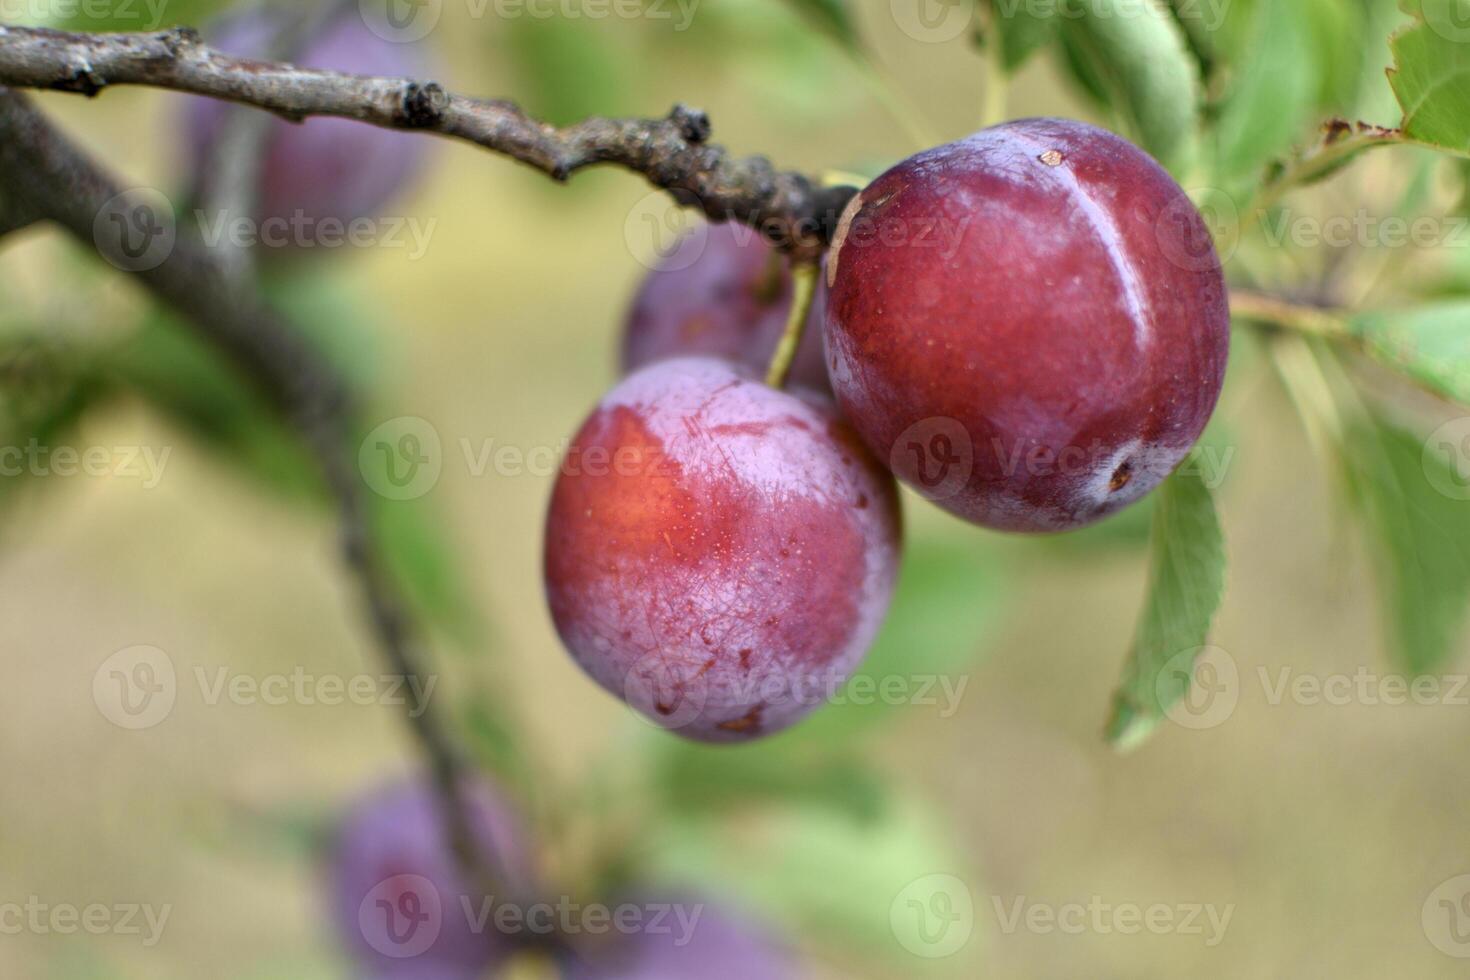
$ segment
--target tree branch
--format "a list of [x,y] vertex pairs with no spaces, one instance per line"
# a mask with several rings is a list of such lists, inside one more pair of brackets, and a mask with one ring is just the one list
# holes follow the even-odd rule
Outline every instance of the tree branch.
[[[394,672],[408,678],[422,678],[426,661],[418,647],[410,618],[384,574],[370,536],[366,506],[351,444],[354,414],[349,393],[330,365],[260,298],[252,282],[234,277],[220,257],[181,230],[172,248],[158,266],[133,273],[140,282],[243,369],[293,423],[313,453],[339,514],[344,558],[359,587],[381,653]],[[100,248],[109,225],[96,219],[122,191],[114,180],[56,130],[22,94],[0,87],[0,191],[6,199],[23,201],[34,215],[54,221],[88,246]],[[505,879],[506,862],[482,852],[471,826],[466,791],[470,767],[463,761],[431,704],[410,705],[410,721],[442,794],[451,803],[446,818],[451,841],[485,894],[517,896],[527,883]],[[425,691],[421,682],[410,689]]]
[[0,193],[0,237],[23,229],[40,219],[32,207],[12,194]]
[[465,140],[520,161],[560,181],[593,164],[612,164],[643,174],[653,185],[671,191],[682,204],[699,207],[713,221],[735,220],[751,226],[797,258],[814,259],[829,243],[838,217],[855,190],[849,187],[825,188],[802,174],[779,171],[763,156],[733,160],[721,146],[709,144],[710,124],[704,112],[679,105],[664,119],[611,119],[594,117],[561,129],[532,119],[511,101],[473,99],[449,93],[433,81],[357,75],[233,57],[209,47],[192,28],[153,33],[80,34],[45,29],[0,26],[0,84],[95,95],[111,85],[146,85],[250,104],[296,121],[311,116],[339,116],[387,128],[416,129]]

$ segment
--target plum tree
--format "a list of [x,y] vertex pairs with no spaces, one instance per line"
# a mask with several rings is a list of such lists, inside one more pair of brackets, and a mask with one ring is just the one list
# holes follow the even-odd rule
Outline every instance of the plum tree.
[[1088,525],[1137,500],[1162,481],[1195,444],[1218,401],[1229,344],[1227,296],[1221,268],[1203,220],[1178,185],[1152,159],[1122,138],[1083,123],[1048,118],[1010,122],[916,155],[891,168],[853,199],[839,224],[827,269],[830,292],[825,329],[833,385],[842,409],[869,446],[901,478],[943,507],[978,524],[1011,531],[1057,531]]
[[863,657],[887,609],[900,548],[896,485],[820,394],[770,389],[737,365],[711,358],[684,358],[655,363],[624,380],[601,401],[572,442],[554,489],[546,525],[545,570],[547,592],[555,626],[576,660],[597,682],[655,721],[692,738],[710,741],[745,740],[785,728],[817,706]]
[[[790,953],[756,924],[729,909],[701,899],[684,899],[662,902],[659,906],[675,906],[676,915],[660,915],[662,925],[610,937],[565,959],[562,974],[565,980],[670,980],[674,978],[697,978],[701,980],[783,980],[797,975]],[[655,907],[653,902],[639,901],[631,904],[641,908]]]
[[[470,980],[504,959],[513,947],[512,939],[495,931],[493,920],[475,921],[480,899],[465,877],[447,838],[444,822],[444,800],[426,780],[412,780],[388,784],[354,803],[343,820],[329,858],[329,912],[343,940],[364,975],[381,980]],[[487,785],[477,783],[467,794],[478,846],[497,857],[510,873],[523,880],[527,877],[525,852],[509,809]]]
[[[632,304],[623,334],[622,365],[625,373],[662,358],[696,355],[714,355],[764,371],[782,334],[793,298],[791,274],[769,243],[751,228],[732,223],[712,225],[683,237],[672,252],[646,276]],[[807,322],[818,329],[807,329],[791,366],[790,383],[825,392],[830,392],[819,327],[824,316],[825,288],[819,286]]]
[[[345,119],[313,117],[297,123],[271,119],[260,165],[255,218],[261,222],[309,222],[315,225],[329,219],[344,224],[376,213],[423,168],[428,146],[423,139]],[[370,75],[422,75],[423,68],[410,45],[390,42],[376,35],[353,7],[330,19],[314,37],[307,38],[293,61],[302,65]],[[183,122],[185,153],[192,172],[207,171],[231,109],[228,104],[212,99],[188,99]],[[281,16],[254,10],[221,22],[211,38],[221,49],[242,57],[265,57],[282,26]]]

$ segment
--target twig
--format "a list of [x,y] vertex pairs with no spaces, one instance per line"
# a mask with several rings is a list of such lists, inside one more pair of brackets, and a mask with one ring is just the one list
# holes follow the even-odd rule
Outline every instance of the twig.
[[[203,210],[225,216],[249,218],[255,214],[266,144],[273,130],[271,116],[239,104],[224,107],[213,145],[207,148],[207,159],[194,176],[197,183],[190,196]],[[346,16],[355,5],[352,0],[328,0],[322,5],[294,11],[272,8],[262,1],[242,11],[240,16],[264,18],[274,29],[264,53],[274,60],[296,60],[308,43],[336,18]],[[242,279],[255,273],[253,250],[225,235],[219,245],[220,259],[233,275]]]
[[1315,146],[1280,164],[1257,191],[1246,216],[1242,230],[1255,224],[1259,217],[1268,211],[1290,190],[1313,183],[1329,175],[1359,153],[1379,146],[1406,145],[1418,142],[1405,136],[1401,131],[1364,123],[1351,124],[1341,119],[1330,119],[1322,125],[1322,140]]
[[148,85],[254,105],[293,120],[322,115],[349,118],[388,128],[418,129],[468,141],[513,158],[562,181],[583,168],[606,162],[635,171],[716,221],[735,220],[751,226],[797,258],[815,258],[825,248],[853,188],[823,188],[802,174],[779,171],[763,156],[733,160],[722,147],[708,143],[710,124],[705,113],[679,104],[663,119],[589,119],[560,129],[537,121],[509,101],[473,99],[451,94],[433,81],[357,75],[233,57],[208,47],[196,32],[186,28],[154,33],[79,34],[45,29],[0,26],[0,85],[96,94],[113,85]]
[[[185,318],[199,334],[235,361],[295,425],[317,461],[339,513],[344,557],[358,584],[380,651],[394,672],[408,678],[422,677],[425,663],[404,608],[385,577],[369,533],[365,503],[350,444],[353,414],[348,391],[328,364],[261,300],[252,286],[231,276],[216,254],[181,231],[171,251],[156,267],[133,273],[142,284]],[[61,135],[21,94],[0,87],[0,191],[28,202],[38,216],[54,221],[91,247],[108,226],[96,221],[122,189],[111,177]],[[504,880],[505,863],[483,853],[472,827],[467,796],[469,770],[449,738],[437,712],[424,704],[409,706],[413,728],[444,797],[453,803],[446,814],[451,840],[485,894],[515,896],[524,883]]]
[[1284,328],[1295,332],[1337,340],[1356,341],[1343,317],[1329,310],[1299,304],[1275,297],[1238,289],[1230,292],[1230,307],[1232,315],[1272,326]]
[[0,237],[23,229],[36,222],[40,218],[28,203],[11,194],[0,193]]
[[820,266],[815,262],[795,263],[792,268],[793,296],[785,327],[769,365],[766,381],[771,387],[780,388],[784,386],[810,317]]

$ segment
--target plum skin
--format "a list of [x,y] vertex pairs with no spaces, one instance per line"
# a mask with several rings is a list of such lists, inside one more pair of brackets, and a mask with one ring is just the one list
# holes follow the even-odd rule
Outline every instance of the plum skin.
[[554,489],[546,523],[545,580],[552,619],[567,649],[591,677],[651,720],[691,739],[716,742],[743,741],[784,729],[812,710],[845,679],[865,654],[886,612],[896,573],[900,532],[896,485],[821,395],[770,389],[738,366],[708,357],[657,362],[625,379],[602,400],[574,438]]
[[[499,935],[490,916],[482,926],[465,913],[465,897],[478,915],[481,900],[465,879],[445,833],[441,798],[427,779],[411,779],[385,784],[354,802],[343,817],[327,860],[329,912],[343,941],[364,975],[379,980],[471,980],[506,959],[514,948],[516,937]],[[477,782],[468,788],[472,830],[480,847],[501,863],[506,874],[519,883],[529,880],[527,853],[520,830],[509,807],[487,784]],[[425,920],[423,927],[438,930],[425,949],[412,944],[420,939],[404,920],[388,921],[388,911],[373,908],[379,900],[395,903],[405,899],[424,914],[437,907],[437,920]]]
[[[629,310],[623,334],[621,364],[625,374],[658,360],[684,356],[710,355],[737,362],[764,373],[784,329],[793,298],[792,277],[784,261],[775,267],[778,275],[771,277],[774,248],[755,230],[732,222],[712,225],[684,236],[667,256],[644,278]],[[825,286],[819,283],[801,343],[791,366],[789,383],[830,393],[822,345],[821,327],[825,314]]]
[[[427,141],[414,134],[394,132],[348,119],[315,117],[294,123],[272,118],[263,150],[255,216],[258,221],[291,222],[298,217],[314,224],[329,220],[345,223],[378,214],[391,198],[423,170],[428,151]],[[390,42],[373,33],[355,9],[335,17],[290,60],[303,66],[382,76],[422,77],[425,67],[411,45]],[[225,52],[243,57],[265,57],[281,24],[272,15],[251,12],[223,19],[211,33],[211,42]],[[211,150],[232,107],[218,100],[199,97],[187,100],[183,122],[185,158],[193,168],[209,166]]]
[[[628,904],[641,909],[657,909],[648,919],[648,928],[625,935],[610,935],[563,959],[562,976],[567,980],[670,980],[675,977],[702,980],[786,980],[797,975],[795,962],[790,952],[762,928],[732,908],[693,896],[653,902],[634,898],[613,906],[614,910]],[[655,913],[662,922],[657,932],[653,927]],[[664,915],[664,907],[674,910]]]
[[832,383],[841,408],[875,454],[918,491],[966,520],[1000,530],[1026,532],[1065,531],[1098,521],[1147,494],[1182,461],[1202,433],[1219,397],[1229,349],[1228,297],[1220,264],[1201,216],[1171,177],[1140,149],[1108,131],[1070,120],[1030,119],[1007,123],[916,155],[891,168],[854,198],[839,225],[828,263],[829,294],[825,331]]

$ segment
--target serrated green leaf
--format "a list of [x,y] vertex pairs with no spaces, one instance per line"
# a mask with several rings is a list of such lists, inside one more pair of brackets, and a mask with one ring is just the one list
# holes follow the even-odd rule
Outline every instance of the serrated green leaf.
[[1144,610],[1115,698],[1106,738],[1118,748],[1135,746],[1157,726],[1170,708],[1186,695],[1190,681],[1188,673],[1174,670],[1180,655],[1204,646],[1223,594],[1225,563],[1223,538],[1210,491],[1199,476],[1181,467],[1156,492],[1150,579]]
[[1074,9],[1063,22],[1062,33],[1074,44],[1076,53],[1107,94],[1112,105],[1126,118],[1140,144],[1176,175],[1188,171],[1196,154],[1201,96],[1198,67],[1172,14],[1157,0],[1093,0]]
[[1373,312],[1358,315],[1351,322],[1352,329],[1375,358],[1462,405],[1470,405],[1470,300],[1458,299],[1400,311]]
[[1470,154],[1470,0],[1403,0],[1402,9],[1416,20],[1390,38],[1394,66],[1389,72],[1389,81],[1404,114],[1401,127],[1407,137],[1456,153]]
[[1404,670],[1420,675],[1437,669],[1457,652],[1453,642],[1460,636],[1470,598],[1470,501],[1457,491],[1467,484],[1455,468],[1464,449],[1460,444],[1438,445],[1425,441],[1374,415],[1361,418],[1347,433],[1342,455],[1349,489],[1373,548],[1386,622],[1395,659]]

